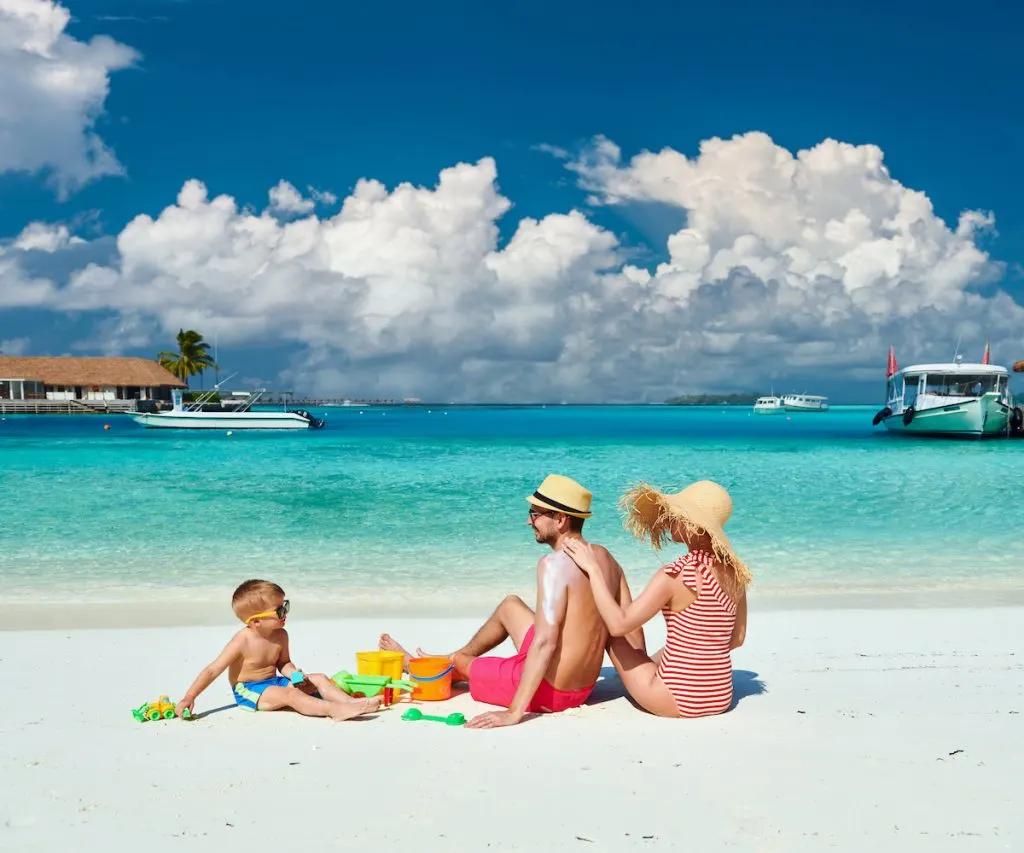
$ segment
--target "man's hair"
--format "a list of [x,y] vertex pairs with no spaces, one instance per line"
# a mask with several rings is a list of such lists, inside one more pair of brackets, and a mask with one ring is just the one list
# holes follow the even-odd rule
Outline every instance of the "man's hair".
[[586,519],[571,515],[567,515],[569,522],[569,529],[571,532],[578,533],[582,532],[582,531],[585,520]]
[[277,584],[269,581],[258,579],[250,579],[239,585],[234,592],[232,598],[232,608],[238,618],[243,620],[250,615],[268,609],[271,601],[285,596],[284,590]]

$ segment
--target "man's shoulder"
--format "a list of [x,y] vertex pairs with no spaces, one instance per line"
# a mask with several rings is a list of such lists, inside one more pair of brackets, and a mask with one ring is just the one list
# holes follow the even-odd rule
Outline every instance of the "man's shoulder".
[[597,555],[608,565],[619,568],[619,564],[608,548],[596,542],[591,542],[592,545]]

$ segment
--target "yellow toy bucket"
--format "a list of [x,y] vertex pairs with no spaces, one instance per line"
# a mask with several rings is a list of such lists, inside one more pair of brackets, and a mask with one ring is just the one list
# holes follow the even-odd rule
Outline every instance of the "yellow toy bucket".
[[452,689],[452,674],[454,669],[451,659],[442,657],[423,657],[419,658],[411,658],[409,664],[409,679],[414,685],[412,700],[433,701],[442,701],[450,698]]
[[356,653],[357,674],[363,675],[386,676],[399,682],[402,678],[402,664],[403,656],[401,652],[393,651],[366,651]]

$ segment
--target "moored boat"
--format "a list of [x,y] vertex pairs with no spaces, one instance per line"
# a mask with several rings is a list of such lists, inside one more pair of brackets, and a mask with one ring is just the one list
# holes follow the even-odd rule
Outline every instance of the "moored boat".
[[215,391],[207,392],[199,397],[192,403],[183,405],[181,390],[175,389],[171,391],[173,407],[168,411],[147,412],[131,415],[134,421],[147,428],[249,430],[299,430],[324,427],[324,422],[304,410],[280,411],[253,411],[252,408],[264,393],[266,389],[257,389],[235,407],[217,411],[203,410],[212,401]]
[[897,367],[893,350],[891,346],[887,368],[886,405],[874,416],[873,425],[883,424],[888,431],[917,435],[979,438],[1003,435],[1021,418],[1021,410],[1014,407],[1009,388],[1009,372],[1006,367],[989,363],[988,347],[981,363],[965,363],[958,354],[953,362],[916,364],[901,369]]
[[824,396],[804,394],[789,394],[783,396],[783,404],[786,411],[791,412],[827,412],[829,408],[827,401],[828,398]]
[[756,400],[753,408],[754,414],[763,415],[780,414],[785,411],[782,398],[773,395],[760,397]]

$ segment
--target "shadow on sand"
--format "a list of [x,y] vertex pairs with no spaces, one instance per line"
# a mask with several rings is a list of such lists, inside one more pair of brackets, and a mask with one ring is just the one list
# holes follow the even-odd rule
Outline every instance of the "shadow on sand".
[[[639,708],[626,691],[620,678],[613,667],[607,666],[602,668],[600,677],[586,705],[597,705],[624,697],[635,707]],[[758,673],[746,670],[733,670],[733,700],[729,710],[735,709],[741,700],[749,696],[760,695],[767,692],[767,686],[758,678]]]

